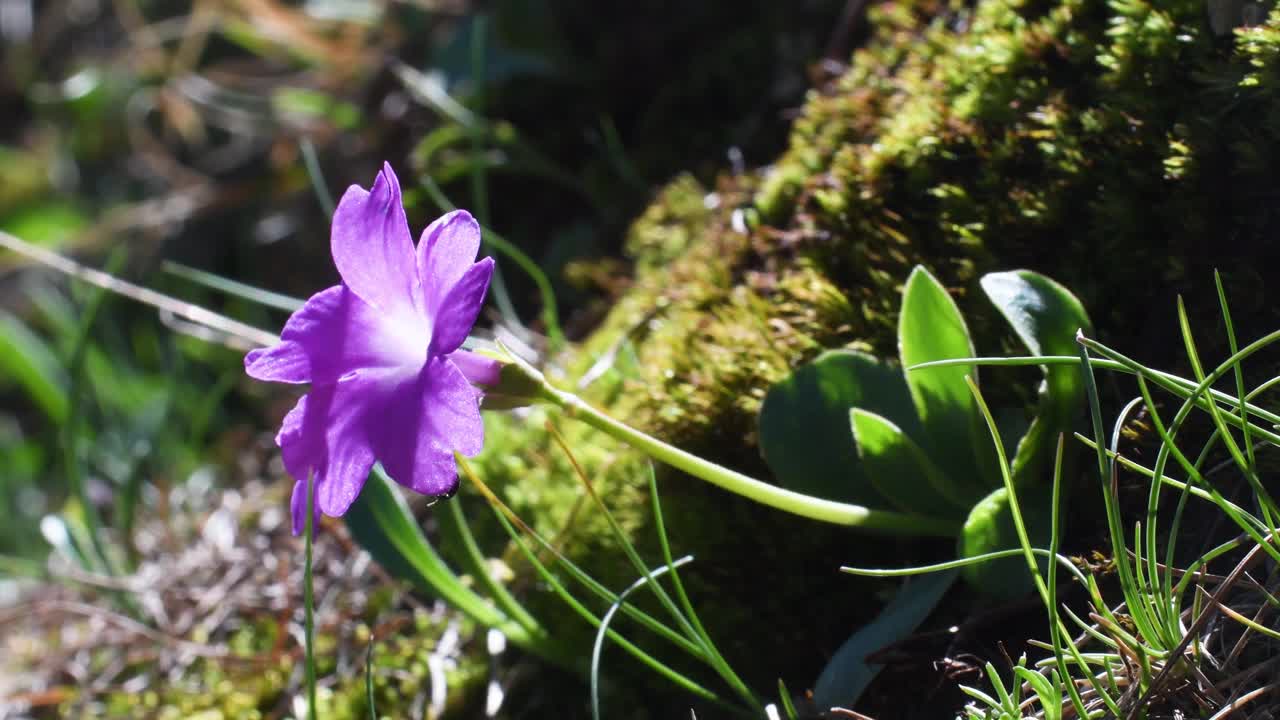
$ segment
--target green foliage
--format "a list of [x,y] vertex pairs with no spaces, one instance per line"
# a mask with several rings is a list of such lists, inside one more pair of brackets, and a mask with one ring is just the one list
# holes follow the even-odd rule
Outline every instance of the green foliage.
[[[853,488],[863,503],[887,505],[908,513],[963,521],[957,543],[961,558],[974,558],[1020,545],[1009,485],[999,485],[1004,467],[984,461],[983,448],[1008,439],[977,434],[986,430],[976,393],[976,372],[967,364],[929,364],[972,357],[974,351],[965,322],[942,285],[920,266],[905,283],[900,325],[902,372],[864,354],[830,352],[772,387],[760,412],[761,446],[780,484],[829,497]],[[1071,342],[1075,332],[1090,326],[1080,301],[1062,286],[1033,272],[987,274],[981,286],[1033,354]],[[859,695],[873,673],[862,659],[873,642],[885,645],[910,633],[933,608],[951,582],[951,575],[930,580],[927,603],[919,597],[901,596],[885,610],[881,620],[855,633],[828,665],[819,680],[824,708]],[[1061,377],[1061,368],[1046,368],[1038,414],[1017,446],[1021,474],[1014,479],[1026,490],[1018,502],[1032,511],[1022,521],[1035,529],[1037,542],[1047,546],[1051,505],[1044,476],[1031,476],[1029,458],[1053,450],[1047,443],[1068,428],[1083,398],[1083,384]],[[1032,585],[1019,557],[965,566],[965,576],[978,591],[992,598],[1024,594]],[[909,390],[909,402],[903,402],[901,390]]]
[[881,669],[882,665],[869,663],[866,658],[873,653],[889,646],[912,633],[936,607],[958,576],[953,570],[928,575],[919,580],[906,583],[875,619],[858,630],[840,647],[814,683],[813,702],[818,708],[852,707]]
[[[958,553],[960,557],[974,558],[1018,546],[1020,541],[1011,510],[1013,500],[1006,487],[999,487],[976,503],[970,510],[958,539]],[[1033,586],[1024,561],[1018,556],[964,567],[964,576],[986,596],[1000,598],[1018,597],[1027,593]],[[1052,508],[1049,488],[1043,484],[1024,484],[1018,488],[1017,500],[1035,547],[1042,548],[1049,545],[1050,515]]]
[[1061,680],[1056,671],[1050,671],[1047,677],[1027,667],[1027,656],[1023,654],[1013,669],[1014,676],[1008,688],[993,664],[989,662],[985,664],[985,672],[996,693],[994,697],[972,687],[962,686],[962,690],[977,702],[966,707],[964,717],[968,720],[1021,720],[1026,716],[1023,706],[1024,683],[1037,702],[1045,720],[1060,720],[1063,716],[1064,706],[1063,693],[1060,688]]
[[5,385],[16,384],[47,417],[52,423],[59,423],[65,420],[68,403],[65,377],[55,352],[45,341],[8,313],[0,312],[0,381]]
[[771,388],[762,407],[759,424],[762,453],[768,462],[789,489],[829,499],[865,504],[881,499],[858,456],[857,446],[849,442],[850,407],[897,418],[910,433],[919,437],[919,423],[912,413],[910,397],[902,374],[867,354],[851,351],[833,350],[800,367]]
[[33,243],[43,245],[52,245],[65,242],[89,226],[89,219],[83,211],[66,201],[49,201],[29,205],[3,216],[0,220],[1,229]]
[[[1065,288],[1046,276],[1022,270],[1012,272],[988,274],[980,280],[984,290],[1013,329],[1025,347],[1034,355],[1068,355],[1074,352],[1074,338],[1078,331],[1089,331],[1088,316],[1082,304]],[[1016,484],[1023,484],[1023,477],[1042,477],[1047,473],[1054,435],[1066,428],[1077,413],[1084,391],[1083,381],[1074,368],[1062,366],[1042,366],[1045,378],[1039,389],[1039,403],[1034,418],[1017,446],[1012,468]],[[1046,298],[1052,298],[1063,306],[1056,310],[1046,307]]]
[[950,469],[961,487],[982,486],[969,480],[977,471],[977,456],[988,444],[978,442],[980,427],[974,399],[965,383],[965,376],[976,377],[976,372],[968,368],[953,366],[911,370],[914,366],[934,361],[974,356],[974,350],[968,329],[958,308],[944,287],[921,265],[912,271],[904,286],[899,321],[899,356],[912,397],[916,414],[924,430],[925,440],[937,465]]
[[[62,515],[56,521],[84,542],[86,566],[105,572],[130,568],[135,555],[131,535],[146,483],[156,474],[184,478],[203,463],[211,432],[220,428],[224,417],[222,403],[240,369],[238,355],[157,329],[154,318],[140,318],[126,310],[119,310],[105,293],[71,294],[45,281],[29,282],[22,315],[0,311],[0,391],[9,401],[0,415],[0,466],[6,481],[0,484],[0,508],[15,519],[0,532],[0,552],[33,557],[43,555],[50,540],[40,544],[37,528],[44,515]],[[94,482],[98,491],[90,503],[87,482]],[[102,322],[103,313],[110,313],[113,322]]]
[[[770,390],[759,415],[762,452],[780,484],[791,489],[936,518],[951,518],[963,526],[959,550],[967,557],[1010,547],[1017,542],[1008,525],[1007,500],[986,449],[991,447],[975,398],[967,384],[977,373],[967,365],[935,363],[971,357],[974,352],[964,320],[940,283],[921,267],[905,283],[899,335],[903,372],[864,354],[834,351],[797,370]],[[982,286],[1032,352],[1061,347],[1090,322],[1078,300],[1063,287],[1035,273],[1024,271],[986,275]],[[1044,485],[1045,475],[1032,475],[1033,462],[1052,450],[1052,438],[1067,429],[1084,396],[1081,384],[1045,367],[1046,377],[1036,418],[1018,444],[1014,480],[1024,486]],[[985,592],[1000,594],[1028,588],[1025,577],[999,566],[994,572],[981,568],[970,570],[970,579]]]
[[501,629],[516,643],[534,651],[539,649],[536,636],[507,618],[502,611],[494,608],[472,590],[452,571],[422,532],[401,495],[379,466],[375,466],[357,500],[343,517],[354,539],[393,574],[412,583],[422,591],[442,598],[480,624]]
[[[1276,631],[1248,618],[1262,607],[1274,607],[1275,579],[1266,580],[1261,599],[1236,583],[1262,555],[1278,556],[1270,541],[1278,530],[1275,509],[1264,486],[1256,481],[1256,454],[1280,446],[1280,437],[1256,422],[1274,423],[1276,414],[1252,402],[1280,379],[1272,376],[1247,390],[1242,362],[1280,340],[1279,330],[1239,347],[1220,278],[1219,298],[1231,356],[1212,370],[1203,367],[1184,312],[1180,312],[1186,349],[1197,382],[1155,370],[1081,334],[1078,359],[1063,356],[1014,358],[1017,365],[1043,361],[1066,369],[1073,361],[1080,369],[1093,420],[1092,438],[1077,434],[1079,440],[1094,449],[1110,547],[1109,573],[1124,603],[1106,600],[1097,568],[1086,573],[1057,553],[1060,516],[1066,512],[1059,498],[1062,455],[1058,449],[1050,517],[1037,520],[1019,487],[1017,502],[1006,501],[1015,516],[1020,553],[1045,555],[1053,564],[1032,570],[1049,618],[1051,642],[1030,644],[1053,654],[1030,668],[1024,655],[1013,668],[1012,681],[1006,682],[989,662],[985,670],[994,694],[971,687],[961,688],[975,701],[964,710],[971,720],[1011,720],[1031,715],[1060,719],[1070,704],[1076,716],[1154,717],[1158,711],[1191,714],[1200,701],[1186,693],[1187,683],[1231,688],[1219,707],[1233,707],[1257,696],[1253,685],[1229,681],[1257,671],[1256,663],[1272,656]],[[1107,443],[1095,371],[1103,369],[1135,375],[1140,395],[1122,409]],[[1122,454],[1122,430],[1136,408],[1143,407],[1160,440],[1152,468]],[[1120,467],[1150,480],[1146,516],[1128,528],[1121,512]],[[1058,604],[1056,566],[1066,567],[1088,594],[1088,614]],[[1185,453],[1178,434],[1195,408],[1211,419],[1197,454]],[[1229,467],[1239,474],[1234,486],[1253,495],[1242,507],[1222,497],[1229,480],[1210,476]],[[1204,519],[1206,511],[1235,526],[1224,533],[1202,536],[1210,523],[1183,524],[1193,512]],[[1151,390],[1152,385],[1169,391],[1183,402],[1168,423]],[[891,573],[933,572],[1008,556],[998,551],[963,561]],[[1050,527],[1050,551],[1033,549],[1026,530],[1039,524]],[[1205,468],[1213,450],[1224,445],[1230,460],[1211,472]],[[1215,380],[1235,375],[1236,396],[1210,390]],[[1234,622],[1246,629],[1233,643],[1220,639]],[[1184,480],[1170,477],[1164,469],[1171,459],[1187,474]],[[1238,447],[1236,434],[1259,442]],[[1226,559],[1229,572],[1207,570]],[[1252,642],[1268,645],[1252,654],[1245,648]],[[1175,553],[1176,545],[1192,545],[1192,553]],[[1006,468],[1006,490],[1013,490],[1012,476]],[[883,573],[845,568],[857,575]],[[1220,614],[1231,622],[1213,624]],[[1197,513],[1191,503],[1205,502]],[[985,359],[990,364],[1016,364]]]

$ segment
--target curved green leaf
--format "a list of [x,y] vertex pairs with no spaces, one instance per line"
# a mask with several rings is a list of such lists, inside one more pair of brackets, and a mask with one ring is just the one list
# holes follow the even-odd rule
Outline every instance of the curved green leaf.
[[12,381],[17,383],[50,420],[59,425],[66,419],[69,405],[66,388],[65,374],[54,350],[42,339],[15,317],[0,310],[0,386]]
[[[1020,543],[1009,507],[1009,493],[1002,487],[994,491],[974,505],[965,524],[958,542],[958,554],[965,559],[993,552],[1019,548]],[[1034,590],[1034,584],[1025,559],[1019,555],[967,566],[963,570],[966,580],[986,596],[1006,598],[1020,597]],[[1048,548],[1051,531],[1051,495],[1048,487],[1038,486],[1027,490],[1019,490],[1020,509],[1033,543],[1036,547]],[[1047,563],[1041,558],[1041,573],[1047,573]]]
[[[981,496],[994,482],[994,464],[989,456],[990,444],[980,426],[980,419],[964,377],[971,374],[977,380],[977,368],[970,366],[947,366],[914,370],[906,373],[906,380],[934,458],[940,466],[947,467],[955,480],[968,486],[970,500]],[[899,351],[904,368],[939,360],[974,356],[974,348],[966,325],[954,301],[943,286],[922,266],[916,266],[905,284],[899,324]]]
[[962,490],[954,485],[950,478],[931,461],[923,450],[897,426],[886,418],[861,408],[854,408],[850,413],[853,435],[864,472],[872,485],[900,510],[937,517],[962,517],[970,505],[964,501]]
[[849,412],[852,407],[864,408],[891,419],[909,435],[919,436],[919,425],[901,372],[864,353],[843,350],[825,352],[811,363],[800,367],[770,388],[761,408],[759,426],[761,450],[779,485],[795,491],[839,501],[865,504],[883,499],[867,480],[850,434]]
[[868,656],[907,637],[924,621],[941,600],[958,575],[956,571],[945,571],[925,575],[906,582],[892,600],[873,621],[856,631],[836,652],[822,671],[814,686],[813,701],[818,708],[824,711],[836,706],[852,707],[883,666],[866,662]]
[[[1070,355],[1076,352],[1075,336],[1079,329],[1091,333],[1091,322],[1081,302],[1067,289],[1052,279],[1028,269],[986,274],[981,280],[982,288],[1030,352],[1035,355]],[[1045,379],[1040,388],[1036,418],[1018,444],[1012,464],[1015,482],[1020,485],[1047,478],[1056,435],[1069,429],[1084,400],[1084,384],[1077,367],[1056,365],[1042,367]]]
[[518,644],[527,639],[527,633],[460,581],[424,535],[406,503],[380,465],[375,465],[359,495],[344,517],[354,539],[391,574],[414,584],[419,590],[438,596],[478,622],[489,627],[499,627]]

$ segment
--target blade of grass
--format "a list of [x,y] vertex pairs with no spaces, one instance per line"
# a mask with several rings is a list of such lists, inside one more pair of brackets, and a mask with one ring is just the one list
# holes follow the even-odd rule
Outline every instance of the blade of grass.
[[[660,583],[654,582],[649,587],[680,628],[686,638],[702,647],[705,660],[745,702],[754,707],[760,707],[761,703],[723,658],[703,630],[699,631],[692,623],[676,605]],[[566,455],[580,481],[587,490],[588,496],[602,513],[623,550],[637,572],[643,575],[647,570],[642,559],[631,541],[597,493],[594,486],[569,447],[567,441],[549,419],[546,428],[554,441]],[[686,603],[688,610],[693,609]]]
[[[1220,273],[1215,268],[1214,277],[1230,350],[1233,355],[1239,352],[1237,339],[1234,329],[1228,303]],[[1240,402],[1240,417],[1247,417],[1246,410],[1247,403],[1242,366],[1239,362],[1232,367]],[[1248,424],[1242,425],[1243,443],[1246,449],[1250,472],[1256,473],[1257,467],[1254,450],[1249,438]]]
[[[510,511],[467,467],[463,466],[464,472],[491,503],[495,516],[534,570],[551,589],[577,615],[597,629],[602,621],[567,590],[557,577],[541,562],[513,524],[513,520],[519,522],[521,529],[546,546],[550,545],[512,513],[508,518]],[[728,710],[740,714],[741,710],[723,700],[714,692],[668,666],[612,630],[607,630],[607,636],[644,665],[682,689]]]
[[299,145],[306,170],[316,197],[326,217],[333,217],[336,207],[333,196],[325,182],[315,147],[309,138],[304,136],[299,141]]
[[[107,551],[102,521],[89,494],[87,480],[79,453],[80,427],[85,416],[82,403],[89,380],[86,363],[91,341],[91,333],[98,316],[108,296],[102,288],[92,286],[73,341],[67,364],[70,382],[67,394],[69,404],[66,419],[60,434],[63,468],[80,507],[90,544],[102,571],[113,576],[119,573]],[[123,266],[125,258],[123,248],[113,253],[107,265],[110,274]],[[128,599],[121,593],[120,599]]]
[[[1059,678],[1071,678],[1062,642],[1070,642],[1070,638],[1064,638],[1058,609],[1057,592],[1057,564],[1050,561],[1048,565],[1047,592],[1048,600],[1046,609],[1049,615],[1050,625],[1050,639]],[[1065,438],[1064,434],[1059,432],[1056,445],[1052,491],[1051,525],[1050,546],[1048,556],[1052,559],[1058,557],[1061,538],[1060,521],[1062,473]],[[1074,682],[1067,681],[1066,687],[1073,706],[1079,718],[1087,718],[1088,714],[1082,697]],[[1075,649],[1077,656],[1079,651]]]
[[[1163,576],[1159,594],[1166,610],[1166,633],[1170,638],[1177,637],[1181,631],[1179,604],[1179,597],[1173,593],[1172,578],[1174,564],[1174,553],[1181,526],[1181,520],[1190,496],[1190,482],[1179,491],[1178,503],[1168,533],[1166,542],[1165,563],[1166,571]],[[1143,400],[1162,440],[1156,459],[1148,505],[1150,554],[1153,559],[1156,550],[1154,536],[1154,509],[1158,500],[1151,496],[1162,490],[1165,466],[1171,452],[1181,452],[1173,443],[1173,434],[1165,431],[1145,378],[1140,375],[1136,377]],[[1207,456],[1213,441],[1212,436],[1194,464],[1189,467],[1192,482],[1200,476],[1199,468]],[[1183,404],[1189,411],[1190,404]]]
[[368,707],[370,720],[379,720],[375,700],[373,675],[374,665],[373,661],[374,637],[371,636],[366,650],[365,671],[365,688],[366,700]]
[[[1226,500],[1215,489],[1206,490],[1165,475],[1161,478],[1162,483],[1180,490],[1187,487],[1189,493],[1203,500],[1213,502],[1231,516],[1241,518],[1242,530],[1246,527],[1253,528],[1254,533],[1258,533],[1258,528],[1262,527],[1263,522],[1239,506]],[[1121,455],[1117,455],[1116,458],[1125,468],[1139,472],[1148,477],[1154,479],[1154,471]],[[1091,449],[1097,450],[1096,442],[1078,433],[1074,436]],[[1112,451],[1104,448],[1104,452],[1111,456]]]
[[[477,487],[488,502],[556,559],[559,564],[571,577],[598,598],[608,603],[614,602],[618,596],[591,577],[564,555],[551,543],[522,521],[476,476],[464,459],[459,459],[459,465],[464,475]],[[631,604],[623,605],[623,612],[646,628],[680,648],[697,660],[705,660],[702,649],[682,635]]]
[[[1217,426],[1224,445],[1243,473],[1257,497],[1263,519],[1268,528],[1276,528],[1275,517],[1280,511],[1270,494],[1261,483],[1253,466],[1241,451],[1234,438],[1227,428],[1218,407],[1217,403],[1209,403],[1208,407],[1215,426]],[[1197,380],[1204,384],[1206,379],[1191,332],[1184,302],[1179,295],[1178,300],[1179,324],[1193,372]],[[1239,372],[1239,359],[1230,366],[1234,371]],[[1247,434],[1248,423],[1244,423],[1242,429]],[[1232,352],[1232,357],[1239,355],[1239,351]]]
[[35,405],[56,425],[60,425],[66,421],[69,403],[65,387],[65,379],[61,365],[53,349],[22,322],[8,312],[0,311],[0,374],[20,386]]
[[[579,463],[565,440],[551,420],[547,420],[545,427],[553,440],[569,460],[572,468],[592,501],[603,516],[631,564],[642,577],[648,572],[643,560],[625,532],[596,492],[594,486]],[[696,642],[697,635],[692,626],[659,583],[648,585],[664,608],[680,628],[686,638]]]
[[[482,225],[483,240],[494,250],[512,260],[528,275],[538,289],[542,305],[541,316],[551,346],[554,350],[562,347],[565,341],[559,320],[558,306],[552,285],[545,273],[528,255],[489,227]],[[430,176],[424,175],[419,178],[419,182],[432,200],[443,211],[452,211],[456,208]],[[503,311],[504,317],[516,327],[523,327],[515,313],[514,308],[509,308],[510,312]]]
[[1280,640],[1280,632],[1259,623],[1241,614],[1209,595],[1201,586],[1200,591],[1208,602],[1215,606],[1219,612],[1252,630],[1262,634],[1274,640]]
[[[935,564],[905,568],[857,568],[843,565],[839,570],[851,574],[870,577],[901,577],[924,573],[930,573],[956,569],[969,565],[1016,556],[1024,556],[1024,548],[1014,548]],[[1087,589],[1097,605],[1102,603],[1096,584],[1087,576],[1068,558],[1060,555],[1050,556],[1047,550],[1033,548],[1032,552],[1037,555],[1042,555],[1066,569]],[[1066,638],[1065,644],[1074,663],[1088,674],[1087,666],[1088,659],[1069,638],[1063,622],[1059,619],[1058,624],[1061,635]],[[1092,678],[1090,682],[1104,703],[1118,716],[1119,711],[1113,700],[1105,694]],[[1069,616],[1077,622],[1082,623],[1069,609],[1064,607]]]
[[[1026,554],[1023,548],[1012,548],[938,563],[902,568],[870,568],[843,566],[838,569],[842,572],[858,576],[885,578],[905,577],[920,574],[933,573],[962,568],[967,566]],[[1069,557],[1063,556],[1050,557],[1047,550],[1039,548],[1032,548],[1033,554],[1049,559],[1066,569],[1083,585],[1087,586],[1088,578],[1072,561]]]
[[[1158,411],[1152,402],[1148,401],[1148,412],[1162,440],[1162,445],[1157,456],[1157,462],[1168,451],[1188,473],[1189,481],[1186,485],[1190,492],[1214,502],[1238,525],[1262,544],[1266,551],[1280,562],[1280,552],[1269,543],[1262,543],[1258,528],[1270,532],[1274,525],[1263,525],[1259,520],[1232,503],[1226,501],[1212,485],[1206,482],[1195,464],[1191,463],[1173,441],[1173,435],[1189,415],[1192,405],[1207,385],[1203,381],[1185,400],[1167,431],[1160,419]],[[1152,478],[1160,477],[1162,483],[1168,483],[1166,476],[1147,475]],[[1220,436],[1223,428],[1217,427],[1213,436]],[[1203,485],[1208,491],[1202,490],[1194,485]],[[1087,345],[1098,345],[1085,339]],[[1244,523],[1244,518],[1250,519],[1252,523]],[[1236,352],[1233,357],[1240,356]],[[1149,392],[1144,397],[1149,397]]]
[[789,691],[783,680],[780,677],[777,684],[780,702],[787,720],[798,720],[799,716],[793,702]]
[[[468,127],[470,138],[470,158],[468,163],[471,197],[477,219],[482,228],[490,225],[489,200],[487,190],[485,151],[485,124],[477,121]],[[485,44],[487,24],[487,17],[482,12],[472,18],[470,39],[472,91],[472,111],[476,117],[483,117],[485,102]],[[506,320],[520,326],[518,317],[504,280],[500,265],[495,264],[491,284],[494,300]],[[483,243],[490,247],[487,237]]]
[[355,539],[383,565],[413,583],[422,590],[438,596],[482,626],[499,629],[514,643],[525,649],[554,661],[559,657],[543,638],[531,635],[521,626],[496,609],[460,580],[423,534],[403,498],[379,465],[375,465],[362,491],[344,518]]
[[1079,355],[1095,436],[1095,451],[1097,455],[1105,510],[1115,566],[1119,577],[1122,594],[1135,624],[1144,637],[1155,638],[1159,636],[1144,610],[1147,606],[1144,602],[1140,581],[1128,561],[1129,553],[1119,509],[1117,478],[1114,471],[1114,461],[1108,458],[1101,415],[1101,406],[1088,351],[1090,346],[1086,344],[1084,336],[1079,334]]
[[[996,423],[976,384],[970,376],[964,379],[975,397],[976,403],[986,422],[996,450],[1003,481],[1010,498],[1009,505],[1021,546],[1020,550],[1027,563],[1038,591],[1046,604],[1056,603],[1056,598],[1050,595],[1044,580],[1034,559],[1036,551],[1031,545],[1021,513],[1014,486],[1011,472]],[[1094,590],[1092,594],[1096,604],[1101,605],[1100,598]],[[1083,668],[1083,662],[1076,651],[1075,662]],[[1088,386],[1093,384],[1091,374],[1086,380]],[[1109,706],[1115,704],[1103,696]]]
[[593,720],[603,720],[600,710],[599,685],[599,672],[604,640],[614,617],[630,595],[674,568],[688,563],[693,560],[692,556],[684,556],[674,563],[647,572],[622,592],[602,617],[594,640],[590,665],[590,697]]
[[1016,492],[998,426],[978,387],[976,380],[970,375],[966,375],[965,380],[981,415],[985,420],[995,448],[999,469],[1009,497],[1009,508],[1019,542],[1037,590],[1046,604],[1054,602],[1053,598],[1049,597],[1047,587],[1036,563]]
[[652,462],[647,462],[649,490],[652,503],[655,528],[665,564],[671,568],[670,575],[676,596],[697,637],[697,642],[707,656],[708,662],[721,677],[745,699],[750,697],[749,702],[758,703],[745,684],[724,658],[702,623],[688,596],[679,574],[673,565],[671,548],[665,526],[665,522],[657,488],[656,475]]
[[[1161,573],[1153,594],[1153,601],[1160,604],[1165,636],[1172,638],[1180,635],[1180,619],[1171,594],[1174,550],[1183,512],[1190,494],[1184,490],[1180,492],[1166,542],[1165,571]],[[1156,530],[1158,508],[1163,487],[1163,464],[1170,451],[1162,446],[1157,455],[1157,470],[1152,480],[1148,496],[1147,523],[1147,551],[1150,575],[1154,577],[1158,571],[1156,564],[1158,545]],[[1154,404],[1144,377],[1137,377],[1143,403],[1149,408]]]
[[532,635],[545,635],[546,631],[541,625],[508,590],[505,585],[494,578],[490,572],[485,558],[476,541],[459,501],[445,502],[446,507],[436,515],[441,537],[452,540],[463,549],[462,565],[464,571],[470,573],[500,609]]
[[276,335],[234,320],[201,307],[117,278],[110,273],[89,268],[53,252],[26,242],[0,230],[0,247],[5,247],[71,277],[173,314],[197,324],[203,325],[244,341],[249,347],[274,345],[279,340]]
[[[1143,375],[1156,384],[1183,398],[1192,397],[1201,405],[1207,400],[1200,396],[1206,393],[1216,401],[1234,406],[1239,400],[1233,396],[1207,387],[1203,389],[1196,383],[1172,374],[1148,368],[1088,338],[1083,338],[1084,342],[1092,349],[1108,356],[1108,358],[1090,357],[1090,364],[1096,368]],[[980,357],[939,360],[908,367],[906,371],[951,365],[982,365],[1012,367],[1043,365],[1079,364],[1079,356],[1020,356],[1016,357]],[[1280,340],[1280,330],[1261,338],[1233,355],[1224,366],[1257,352],[1267,345]],[[1280,415],[1250,403],[1247,408],[1249,413],[1273,425],[1280,425]],[[1256,425],[1251,424],[1250,431],[1280,445],[1280,436]],[[1228,421],[1238,425],[1241,420],[1232,413]],[[1215,381],[1221,378],[1221,374],[1209,374],[1208,379]]]
[[[1112,552],[1120,578],[1120,583],[1126,604],[1131,607],[1136,605],[1136,588],[1126,560],[1127,556],[1117,500],[1117,492],[1111,464],[1107,460],[1105,452],[1098,450],[1097,455],[1100,482],[1103,495],[1108,528],[1112,545]],[[1078,332],[1077,336],[1080,367],[1086,388],[1086,396],[1090,409],[1090,416],[1097,448],[1106,448],[1101,413],[1101,405],[1087,346],[1083,343],[1084,337],[1082,332]],[[1105,605],[1094,602],[1100,612],[1108,612]],[[1109,695],[1099,691],[1100,698],[1109,699]],[[1110,710],[1115,702],[1108,702]]]
[[213,273],[172,261],[166,260],[161,263],[162,271],[201,286],[252,302],[259,305],[288,312],[294,312],[304,305],[304,300],[273,292],[223,277]]
[[[1136,584],[1135,598],[1140,601],[1138,605],[1129,609],[1136,625],[1143,636],[1166,647],[1176,644],[1176,640],[1169,642],[1170,638],[1166,635],[1162,605],[1153,605],[1149,602],[1153,597],[1153,584],[1159,576],[1155,561],[1155,544],[1156,506],[1150,504],[1153,497],[1158,501],[1159,494],[1152,496],[1149,492],[1148,521],[1148,532],[1145,536],[1141,531],[1141,523],[1135,524],[1132,576]],[[1144,398],[1140,396],[1132,399],[1121,409],[1113,424],[1110,447],[1115,455],[1119,455],[1119,447],[1123,428],[1129,416],[1142,402]],[[1112,488],[1116,486],[1118,476],[1114,454],[1108,464],[1112,479]],[[1142,547],[1147,542],[1151,543],[1146,554],[1150,565],[1144,568]]]

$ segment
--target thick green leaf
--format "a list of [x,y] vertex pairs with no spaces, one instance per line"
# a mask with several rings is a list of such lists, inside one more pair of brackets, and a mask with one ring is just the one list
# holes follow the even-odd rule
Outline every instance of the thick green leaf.
[[12,315],[0,311],[0,385],[15,381],[52,422],[59,425],[65,419],[68,408],[65,373],[53,349],[43,340]]
[[508,619],[460,581],[424,535],[403,498],[379,465],[372,470],[363,489],[344,517],[354,539],[391,574],[412,583],[422,591],[438,596],[482,624],[492,627],[505,625]]
[[27,206],[5,215],[0,221],[0,229],[34,244],[46,246],[55,246],[73,237],[90,224],[90,218],[73,204],[62,200],[52,200],[47,202]]
[[923,450],[897,426],[886,418],[861,408],[854,408],[850,413],[854,439],[865,474],[876,489],[900,510],[937,517],[963,517],[970,505],[964,501],[962,489],[955,487],[950,478],[931,461]]
[[[1061,688],[1043,674],[1034,670],[1019,666],[1013,668],[1016,678],[1030,685],[1039,700],[1042,709],[1044,720],[1061,720],[1063,711],[1064,700]],[[1056,682],[1057,676],[1055,671],[1054,676]]]
[[[1070,291],[1052,279],[1028,269],[986,274],[981,281],[983,289],[1033,355],[1070,355],[1076,352],[1075,336],[1078,330],[1091,331],[1090,320],[1082,304]],[[1019,484],[1048,480],[1049,463],[1058,434],[1067,430],[1082,406],[1084,395],[1083,381],[1077,368],[1070,366],[1041,366],[1046,378],[1040,388],[1040,398],[1035,419],[1018,445],[1012,464],[1015,481]]]
[[[958,552],[961,557],[968,558],[992,552],[1019,548],[1020,544],[1009,505],[1009,494],[1002,486],[974,505],[961,533]],[[1001,598],[1014,598],[1023,596],[1034,589],[1034,583],[1024,558],[1019,556],[999,559],[965,567],[964,572],[967,581],[986,596]],[[1051,494],[1048,487],[1039,486],[1019,490],[1020,509],[1031,541],[1035,547],[1048,548],[1051,530]],[[1043,559],[1039,560],[1041,573],[1047,572],[1047,564]]]
[[[982,496],[997,481],[990,455],[990,446],[965,379],[966,374],[977,380],[976,366],[950,366],[908,371],[905,376],[928,441],[925,446],[939,466],[946,467],[957,483],[962,483],[968,488],[970,501]],[[967,327],[955,303],[942,285],[923,266],[916,266],[905,284],[899,324],[899,350],[904,367],[945,359],[974,357],[975,352]]]
[[860,628],[838,649],[821,673],[814,686],[813,699],[816,706],[824,711],[836,706],[852,707],[883,666],[866,662],[868,656],[907,637],[928,617],[957,577],[957,571],[943,571],[912,579],[905,583],[893,599],[872,622]]
[[779,485],[800,492],[839,501],[867,504],[883,499],[866,478],[850,435],[849,409],[860,407],[891,419],[909,435],[919,436],[919,425],[901,372],[864,353],[843,350],[827,351],[811,363],[798,368],[770,389],[761,408],[759,423],[761,450]]

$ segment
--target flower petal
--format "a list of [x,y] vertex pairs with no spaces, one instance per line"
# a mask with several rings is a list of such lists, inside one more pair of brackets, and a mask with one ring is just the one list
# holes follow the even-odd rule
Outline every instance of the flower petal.
[[466,210],[455,210],[441,217],[429,225],[420,237],[416,253],[417,270],[426,303],[424,307],[430,316],[434,316],[447,294],[472,266],[480,246],[481,234],[479,224]]
[[348,189],[337,206],[332,222],[331,247],[335,264],[346,285],[365,301],[379,310],[396,314],[413,307],[422,291],[415,270],[414,249],[402,202],[399,183],[389,164],[385,164],[369,192],[354,184]]
[[[281,342],[273,347],[252,350],[245,357],[246,373],[258,380],[292,383],[333,383],[345,375],[362,368],[389,367],[404,364],[406,355],[414,351],[400,338],[413,333],[412,328],[393,333],[388,331],[388,319],[346,287],[339,284],[314,295],[288,319],[281,334]],[[425,338],[426,328],[424,321],[419,332]]]
[[494,266],[494,258],[487,257],[469,267],[434,310],[432,333],[427,355],[433,356],[451,353],[459,347],[473,328],[490,282]]
[[[306,484],[304,480],[296,480],[293,490],[290,503],[292,522],[292,534],[296,536],[301,534],[305,531],[306,513]],[[318,506],[313,505],[313,513],[314,519],[313,528],[319,523],[320,513]]]
[[374,456],[366,435],[369,417],[377,414],[378,408],[370,403],[379,393],[365,392],[367,385],[380,390],[379,383],[364,380],[358,375],[341,382],[314,386],[285,418],[276,440],[281,449],[286,469],[297,480],[305,480],[309,472],[314,473],[316,509],[330,516],[342,516],[361,490],[374,463]]
[[483,423],[479,409],[479,393],[453,363],[446,358],[432,358],[425,366],[412,386],[396,393],[372,425],[370,435],[376,455],[391,478],[412,490],[434,496],[451,494],[457,487],[457,472],[453,457],[454,450],[473,457],[483,447]]
[[454,363],[468,381],[474,385],[493,385],[498,383],[503,363],[497,360],[478,353],[462,350],[458,350],[447,355],[446,359]]

